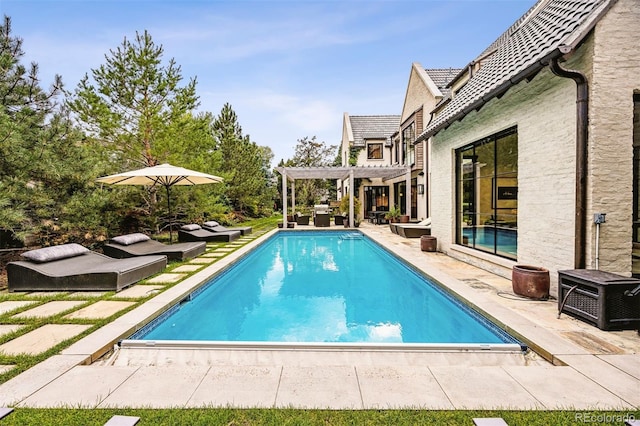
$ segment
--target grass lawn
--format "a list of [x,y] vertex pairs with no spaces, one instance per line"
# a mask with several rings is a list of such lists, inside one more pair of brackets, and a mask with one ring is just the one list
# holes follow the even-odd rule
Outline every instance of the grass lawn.
[[103,425],[114,415],[123,415],[140,417],[139,425],[325,425],[454,425],[458,426],[473,425],[473,418],[482,417],[501,417],[511,426],[517,425],[536,426],[589,424],[596,425],[624,425],[624,418],[640,418],[640,411],[621,412],[587,411],[474,411],[458,410],[454,411],[416,410],[339,410],[253,409],[185,409],[161,410],[141,409],[37,409],[19,408],[0,421],[2,425],[63,425],[67,426],[80,425]]

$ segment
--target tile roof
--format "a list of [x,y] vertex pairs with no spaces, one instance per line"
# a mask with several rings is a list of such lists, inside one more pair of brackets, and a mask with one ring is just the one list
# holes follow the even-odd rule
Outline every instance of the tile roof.
[[387,145],[391,143],[391,137],[399,128],[401,115],[377,115],[375,116],[349,116],[352,131],[354,140],[353,142],[354,146],[366,146],[366,139],[381,139],[385,140]]
[[561,55],[565,47],[574,48],[585,36],[615,0],[541,0],[524,15],[482,53],[488,58],[483,60],[483,65],[467,83],[433,120],[416,141],[426,139],[495,97],[500,95],[525,78],[534,74],[547,65],[550,59]]
[[464,69],[458,68],[446,68],[444,69],[425,69],[425,71],[445,97],[448,97],[450,93],[450,89],[448,87],[449,83]]

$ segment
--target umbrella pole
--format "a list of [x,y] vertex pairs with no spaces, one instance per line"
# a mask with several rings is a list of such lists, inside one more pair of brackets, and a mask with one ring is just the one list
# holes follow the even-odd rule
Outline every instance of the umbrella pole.
[[169,185],[165,185],[167,196],[167,203],[169,220],[170,240],[169,244],[172,244],[172,221],[171,217],[170,198],[170,194]]

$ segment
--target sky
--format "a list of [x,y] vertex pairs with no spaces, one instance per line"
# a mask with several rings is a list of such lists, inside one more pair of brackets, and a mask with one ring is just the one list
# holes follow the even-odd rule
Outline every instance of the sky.
[[118,48],[125,39],[134,40],[137,32],[148,31],[155,44],[164,47],[163,66],[172,58],[181,67],[184,85],[195,77],[200,104],[198,110],[218,114],[225,103],[229,103],[237,115],[243,134],[259,145],[271,147],[276,165],[280,159],[292,159],[298,139],[315,137],[329,145],[339,145],[341,140],[343,115],[401,115],[412,63],[416,62],[427,68],[461,68],[468,64],[534,4],[535,0],[151,0],[0,0],[0,12],[12,19],[12,35],[23,39],[24,63],[37,62],[43,87],[49,87],[57,73],[62,77],[66,90],[73,90],[83,76],[105,63],[110,51]]

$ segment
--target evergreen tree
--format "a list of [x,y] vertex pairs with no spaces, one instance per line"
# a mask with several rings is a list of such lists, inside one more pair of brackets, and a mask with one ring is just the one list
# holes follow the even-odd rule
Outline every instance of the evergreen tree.
[[[91,71],[92,81],[86,73],[75,90],[75,95],[69,104],[83,125],[86,132],[108,148],[109,154],[119,159],[118,169],[129,169],[156,165],[165,160],[157,150],[158,138],[165,133],[165,129],[178,121],[197,107],[199,103],[196,93],[196,78],[191,79],[184,87],[179,86],[182,81],[181,67],[176,64],[173,58],[169,60],[167,65],[162,65],[164,48],[156,45],[147,30],[143,34],[137,33],[133,43],[125,37],[121,46],[105,55],[106,63]],[[176,142],[174,148],[179,147],[179,142]]]
[[[104,157],[112,162],[110,174],[169,162],[176,165],[214,174],[218,174],[214,167],[220,163],[215,159],[213,134],[210,129],[212,117],[206,114],[193,115],[200,102],[196,93],[196,79],[192,78],[183,86],[181,69],[172,58],[163,64],[164,48],[154,43],[150,34],[146,30],[143,34],[137,33],[133,42],[125,38],[121,46],[105,55],[105,62],[81,80],[68,104],[88,135],[87,141],[97,149],[102,150]],[[157,199],[165,195],[156,187],[119,189],[112,189],[122,194],[136,194],[144,201],[138,205],[121,205],[121,230],[126,231],[142,227],[151,227],[151,231],[159,231],[177,220],[193,220],[196,216],[212,209],[219,199],[219,190],[213,185],[206,185],[206,189],[195,189],[188,195],[183,187],[171,192],[171,196],[181,197],[180,201],[188,200],[193,203],[171,203],[178,207],[171,218],[166,215],[165,204]]]
[[226,185],[226,195],[230,206],[238,216],[248,215],[253,217],[266,213],[271,207],[275,190],[270,186],[269,169],[267,165],[272,160],[272,153],[267,148],[261,147],[251,141],[248,135],[244,136],[236,114],[230,104],[226,103],[213,123],[213,129],[218,143],[217,148],[221,155],[221,169]]
[[72,124],[59,99],[63,89],[61,78],[57,75],[48,91],[39,87],[38,66],[33,62],[28,69],[20,62],[24,55],[21,39],[12,35],[10,18],[5,16],[0,29],[0,152],[0,207],[0,228],[9,231],[14,238],[23,239],[30,234],[37,237],[30,242],[37,244],[46,244],[52,241],[63,241],[76,238],[83,239],[84,235],[69,236],[66,227],[65,205],[71,198],[86,194],[95,164],[89,157],[89,153],[80,146],[82,135]]

